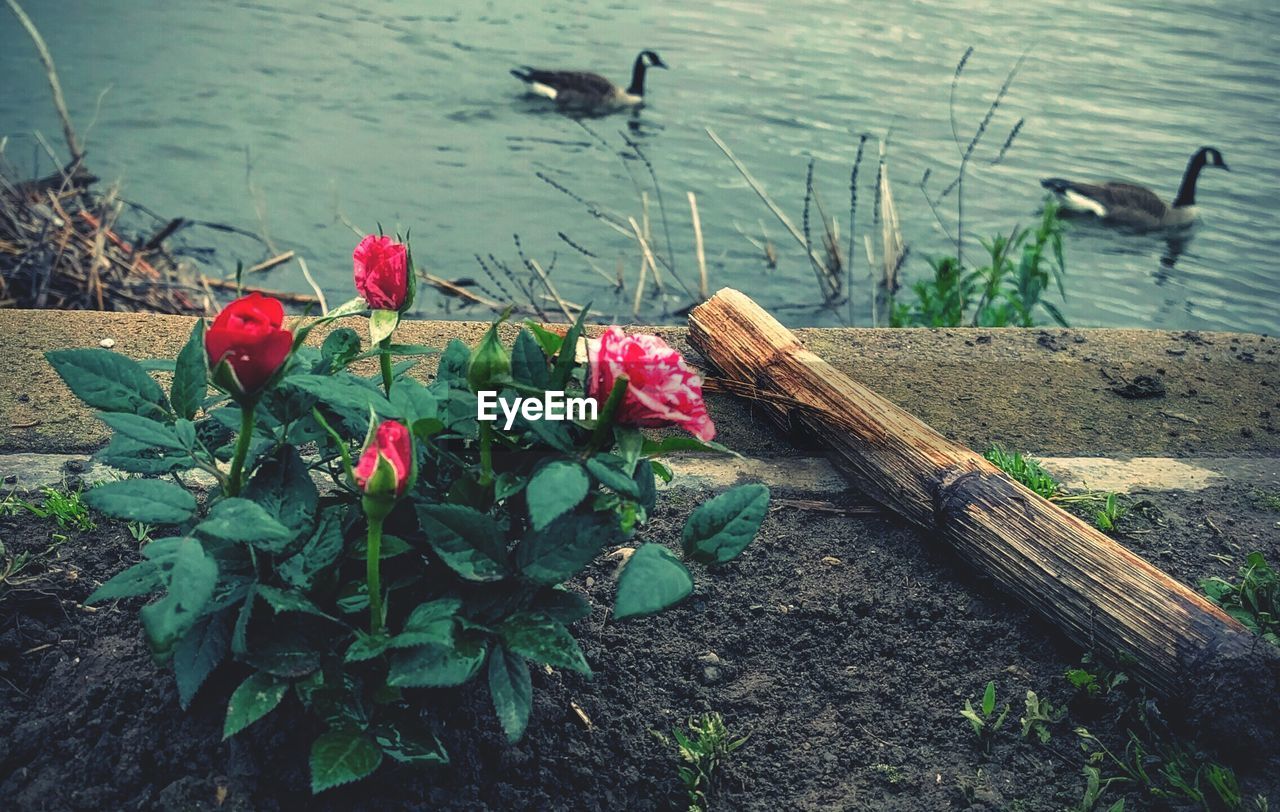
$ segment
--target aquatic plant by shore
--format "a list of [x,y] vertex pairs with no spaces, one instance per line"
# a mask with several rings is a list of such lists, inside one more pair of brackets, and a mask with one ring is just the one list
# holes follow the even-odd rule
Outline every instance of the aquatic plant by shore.
[[910,288],[916,300],[902,303],[892,296],[890,326],[961,327],[1029,327],[1037,325],[1038,307],[1058,325],[1068,326],[1059,308],[1045,298],[1054,286],[1065,299],[1063,280],[1065,273],[1062,238],[1064,226],[1057,216],[1057,205],[1047,198],[1039,223],[1034,231],[1015,226],[1010,234],[979,240],[987,255],[985,263],[975,268],[966,268],[958,256],[947,256],[928,260],[934,277],[918,281]]

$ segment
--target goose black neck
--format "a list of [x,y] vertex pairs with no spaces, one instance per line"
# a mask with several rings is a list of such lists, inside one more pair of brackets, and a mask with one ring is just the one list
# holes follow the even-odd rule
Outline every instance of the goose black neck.
[[1202,149],[1192,156],[1188,163],[1176,198],[1173,204],[1175,208],[1195,205],[1196,184],[1200,173],[1207,163],[1206,152]]
[[634,64],[631,83],[627,91],[628,94],[635,96],[644,96],[644,83],[647,65],[644,60],[644,55],[642,54],[637,56]]

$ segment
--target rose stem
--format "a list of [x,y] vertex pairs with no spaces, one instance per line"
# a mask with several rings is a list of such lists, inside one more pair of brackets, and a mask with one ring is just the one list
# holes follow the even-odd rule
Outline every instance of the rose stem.
[[254,427],[254,417],[255,403],[250,401],[241,403],[241,428],[233,458],[228,483],[226,489],[226,495],[232,497],[238,496],[241,489],[241,483],[244,464],[251,441]]
[[383,518],[375,514],[368,516],[367,557],[366,575],[371,617],[370,631],[374,635],[380,634],[383,627],[383,612],[380,585],[380,551],[382,536]]

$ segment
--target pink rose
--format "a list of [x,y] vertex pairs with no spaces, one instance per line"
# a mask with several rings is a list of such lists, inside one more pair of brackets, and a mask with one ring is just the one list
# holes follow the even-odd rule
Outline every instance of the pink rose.
[[402,495],[409,481],[412,467],[412,444],[410,431],[402,424],[392,419],[381,423],[365,446],[354,472],[356,484],[369,496]]
[[377,310],[401,310],[406,303],[410,283],[407,246],[386,236],[370,235],[364,238],[355,249],[353,253],[355,287],[371,308]]
[[618,376],[625,374],[630,382],[626,395],[615,416],[617,424],[644,427],[679,426],[703,441],[709,441],[715,437],[715,428],[707,412],[702,395],[702,380],[687,364],[680,354],[657,336],[644,334],[627,336],[619,327],[609,327],[598,342],[588,342],[589,375],[588,394],[602,404],[608,397]]

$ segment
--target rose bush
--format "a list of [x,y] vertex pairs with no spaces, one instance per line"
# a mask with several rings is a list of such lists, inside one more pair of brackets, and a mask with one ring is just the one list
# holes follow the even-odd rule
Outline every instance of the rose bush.
[[[494,324],[476,351],[456,339],[443,349],[433,376],[415,375],[415,364],[435,350],[383,340],[368,348],[353,328],[331,324],[368,310],[358,298],[316,320],[297,322],[287,347],[279,304],[253,295],[229,305],[208,330],[198,321],[175,363],[167,391],[140,363],[103,349],[50,352],[49,362],[114,432],[97,459],[134,476],[93,487],[84,498],[101,513],[159,527],[138,563],[98,587],[91,603],[145,597],[140,622],[155,660],[173,667],[180,704],[186,708],[216,668],[243,679],[228,701],[223,735],[232,737],[287,701],[307,707],[324,727],[309,749],[314,792],[366,777],[386,761],[409,765],[447,763],[420,690],[486,680],[497,720],[512,742],[524,735],[533,706],[531,664],[590,676],[591,669],[570,630],[595,607],[582,592],[565,585],[602,552],[624,544],[633,548],[618,576],[609,622],[660,611],[688,597],[695,583],[688,562],[715,565],[730,561],[750,543],[767,511],[769,492],[761,485],[741,485],[706,502],[690,514],[678,545],[632,541],[657,502],[656,478],[672,476],[660,458],[674,450],[724,451],[691,436],[647,437],[637,425],[679,425],[704,438],[713,433],[693,370],[658,339],[607,331],[590,373],[574,359],[583,317],[562,336],[530,323],[506,344]],[[596,392],[607,399],[596,421],[549,422],[520,419],[507,430],[477,419],[477,390],[509,397],[555,391]],[[171,475],[202,469],[218,484],[203,502]],[[370,376],[355,364],[370,356],[397,359]],[[317,347],[307,342],[315,326],[335,326]],[[382,581],[382,566],[393,558],[395,577]]]

